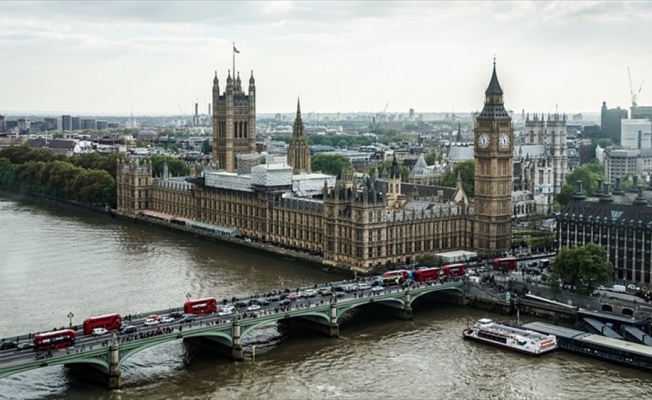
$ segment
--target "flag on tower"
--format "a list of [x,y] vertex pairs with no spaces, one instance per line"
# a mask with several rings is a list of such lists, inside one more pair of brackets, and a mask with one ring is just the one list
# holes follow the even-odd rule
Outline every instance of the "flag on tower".
[[239,51],[235,46],[234,44],[233,46],[233,50],[234,52],[239,54],[240,53]]

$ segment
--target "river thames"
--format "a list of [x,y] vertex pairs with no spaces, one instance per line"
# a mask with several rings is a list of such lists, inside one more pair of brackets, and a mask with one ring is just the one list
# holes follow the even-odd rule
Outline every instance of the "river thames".
[[[164,344],[141,352],[128,359],[122,367],[123,389],[112,391],[83,380],[64,367],[49,367],[0,379],[0,399],[325,399],[329,398],[360,399],[529,399],[646,398],[652,390],[652,375],[561,352],[533,358],[462,340],[461,330],[481,317],[504,318],[478,310],[431,302],[416,303],[412,322],[360,311],[341,324],[339,339],[330,339],[314,334],[281,331],[274,325],[263,327],[244,339],[246,361],[234,363],[222,357],[187,348],[181,341]],[[343,279],[285,259],[89,213],[46,203],[20,202],[0,195],[0,338],[49,329],[69,324],[68,313],[74,313],[73,325],[90,316],[118,312],[124,315],[182,306],[188,293],[194,298],[214,296],[220,299]],[[251,359],[252,346],[256,346],[256,360]]]

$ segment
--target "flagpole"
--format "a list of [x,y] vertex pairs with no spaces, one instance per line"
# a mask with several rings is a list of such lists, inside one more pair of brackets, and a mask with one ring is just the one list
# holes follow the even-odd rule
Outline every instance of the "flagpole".
[[233,56],[233,79],[235,83],[235,78],[236,74],[235,69],[235,44],[233,41],[233,50],[232,48]]

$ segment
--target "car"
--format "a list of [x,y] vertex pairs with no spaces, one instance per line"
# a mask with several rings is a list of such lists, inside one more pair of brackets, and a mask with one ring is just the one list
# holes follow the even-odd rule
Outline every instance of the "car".
[[270,302],[275,302],[280,300],[280,296],[274,295],[267,297],[267,299],[266,300]]
[[261,309],[261,306],[257,304],[253,304],[246,308],[248,309],[245,310],[250,311],[257,311]]
[[179,323],[189,323],[195,321],[196,318],[195,315],[189,314],[185,315],[179,320]]
[[16,348],[18,351],[31,349],[34,347],[33,343],[25,342],[21,343],[19,343]]
[[231,305],[225,305],[227,306],[223,306],[220,311],[223,312],[227,312],[231,313],[235,311],[235,307]]
[[233,314],[234,312],[234,310],[228,309],[230,310],[223,309],[223,310],[218,312],[218,316],[222,317],[227,316],[229,316]]
[[358,290],[368,290],[372,287],[368,284],[366,283],[362,283],[358,285]]
[[184,315],[180,312],[170,312],[168,316],[175,319],[180,318]]
[[144,323],[145,326],[152,326],[157,325],[161,322],[160,321],[156,319],[149,318],[145,320]]
[[244,301],[238,301],[234,303],[234,306],[240,308],[249,306],[248,305],[248,303]]
[[296,301],[297,300],[297,296],[295,295],[289,295],[284,299],[288,300],[292,302],[292,301]]
[[121,331],[121,334],[130,334],[135,333],[137,332],[137,328],[136,326],[128,325],[126,326],[124,326]]
[[356,284],[349,284],[344,287],[344,289],[346,292],[350,292],[357,291],[359,288],[360,287]]
[[162,318],[161,316],[157,315],[151,315],[146,318],[149,319],[156,320],[160,322]]
[[0,350],[4,350],[16,348],[17,346],[17,344],[15,342],[11,341],[5,341],[7,342],[2,342],[2,344],[0,346]]
[[330,287],[326,287],[318,289],[318,293],[322,295],[323,296],[331,296],[332,292],[332,288]]
[[375,286],[371,288],[371,291],[374,292],[380,292],[384,290],[384,288],[380,286]]
[[259,299],[258,302],[259,305],[264,306],[269,306],[270,304],[270,302],[268,300],[264,299]]
[[278,302],[279,306],[286,306],[291,304],[292,302],[292,301],[286,298],[287,299],[284,299]]
[[304,296],[307,297],[313,298],[317,296],[317,291],[312,289],[311,289],[304,291]]
[[162,317],[160,322],[163,323],[170,323],[175,321],[175,318],[171,317]]
[[99,336],[108,333],[108,332],[109,331],[102,327],[92,328],[92,335],[95,336]]

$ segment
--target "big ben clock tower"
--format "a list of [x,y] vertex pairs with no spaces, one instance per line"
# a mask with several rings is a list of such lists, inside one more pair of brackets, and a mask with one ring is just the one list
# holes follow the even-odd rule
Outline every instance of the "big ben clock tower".
[[473,246],[479,254],[488,255],[509,249],[511,245],[511,224],[512,206],[511,199],[513,188],[513,128],[511,118],[503,106],[503,92],[498,81],[494,58],[494,65],[491,80],[485,94],[485,103],[482,111],[477,118],[474,127],[474,158],[475,162],[474,203],[475,222],[474,227]]

